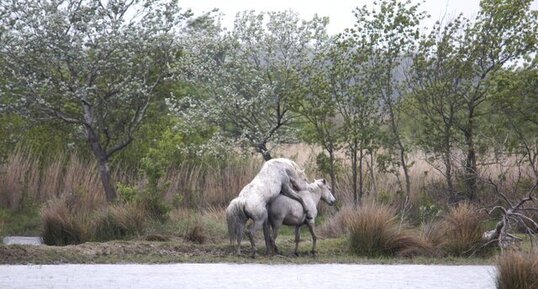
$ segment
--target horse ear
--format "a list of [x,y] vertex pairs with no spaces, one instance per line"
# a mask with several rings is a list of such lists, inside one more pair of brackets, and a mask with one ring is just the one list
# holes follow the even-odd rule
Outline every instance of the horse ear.
[[326,184],[326,180],[324,178],[320,180],[323,182],[321,183]]

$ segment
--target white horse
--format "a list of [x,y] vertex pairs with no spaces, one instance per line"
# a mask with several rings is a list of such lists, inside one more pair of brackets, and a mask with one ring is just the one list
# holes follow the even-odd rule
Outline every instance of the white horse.
[[310,213],[307,208],[305,203],[301,197],[292,187],[296,187],[298,191],[307,189],[308,184],[304,173],[295,162],[288,159],[279,158],[267,161],[253,180],[242,189],[238,197],[232,200],[226,210],[226,215],[228,226],[228,230],[231,244],[235,246],[235,250],[236,254],[240,254],[240,244],[242,239],[244,227],[248,219],[252,219],[253,223],[249,227],[247,232],[252,248],[252,255],[255,256],[256,252],[256,247],[254,238],[256,231],[263,227],[266,246],[266,253],[273,249],[274,245],[269,231],[267,205],[277,197],[281,193],[299,202],[306,211],[310,218]]
[[324,179],[319,179],[308,185],[308,188],[299,192],[305,202],[308,209],[313,218],[307,220],[305,212],[299,202],[282,195],[278,196],[269,206],[268,210],[269,214],[269,222],[273,231],[273,237],[274,251],[278,252],[276,245],[276,240],[279,229],[282,224],[290,226],[295,226],[295,255],[298,255],[298,246],[300,238],[300,229],[302,225],[307,224],[313,240],[313,244],[311,254],[316,255],[316,245],[317,237],[315,233],[315,221],[314,219],[317,215],[317,205],[321,199],[330,205],[334,205],[335,199],[330,188]]

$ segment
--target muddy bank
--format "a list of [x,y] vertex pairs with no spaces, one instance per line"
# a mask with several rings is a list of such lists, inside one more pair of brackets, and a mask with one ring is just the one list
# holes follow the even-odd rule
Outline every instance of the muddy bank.
[[368,258],[351,255],[346,249],[345,240],[341,239],[329,239],[319,240],[318,244],[319,254],[314,258],[308,251],[310,242],[304,242],[300,247],[302,252],[299,257],[293,256],[293,240],[284,240],[279,246],[285,254],[277,256],[265,256],[261,247],[259,251],[260,255],[255,259],[250,258],[248,247],[245,242],[243,246],[244,254],[239,256],[232,255],[232,249],[227,242],[200,244],[179,240],[161,242],[153,241],[114,241],[99,243],[90,242],[77,245],[64,246],[0,245],[0,264],[86,264],[99,263],[103,264],[126,263],[207,263],[254,263],[279,264],[348,263],[371,264],[471,264],[488,265],[493,263],[493,258],[439,258],[427,257],[405,258]]

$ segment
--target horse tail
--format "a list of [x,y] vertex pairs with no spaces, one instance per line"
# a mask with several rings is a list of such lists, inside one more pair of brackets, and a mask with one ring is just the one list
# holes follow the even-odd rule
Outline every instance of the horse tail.
[[226,210],[226,217],[228,228],[228,232],[231,244],[234,245],[234,241],[241,241],[242,237],[244,226],[248,218],[244,210],[244,202],[238,198],[234,198],[230,203]]

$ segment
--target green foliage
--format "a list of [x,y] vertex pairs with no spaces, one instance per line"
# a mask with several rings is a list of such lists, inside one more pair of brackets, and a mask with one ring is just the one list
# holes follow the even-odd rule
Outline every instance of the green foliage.
[[320,152],[316,157],[316,163],[318,171],[322,173],[323,174],[330,174],[332,169],[334,168],[334,172],[336,175],[339,171],[339,168],[337,164],[334,164],[336,165],[332,167],[331,166],[329,157],[324,152]]
[[41,219],[39,213],[39,209],[34,206],[25,206],[23,210],[15,212],[8,210],[9,209],[0,208],[0,236],[13,235],[37,235],[40,233],[41,225]]
[[119,197],[119,200],[126,203],[132,203],[135,201],[139,194],[138,189],[132,186],[122,184],[122,183],[119,182],[115,185],[117,185],[117,189]]
[[97,1],[42,1],[34,0],[22,2],[1,2],[0,11],[9,16],[0,18],[0,26],[5,29],[2,34],[2,39],[10,39],[0,46],[0,58],[4,64],[0,68],[0,78],[7,80],[0,87],[0,95],[8,95],[13,101],[9,103],[10,110],[35,121],[44,120],[60,121],[73,126],[77,136],[93,154],[101,168],[103,186],[108,200],[113,201],[116,196],[108,162],[113,155],[122,150],[133,141],[135,132],[143,122],[150,104],[167,96],[158,94],[158,87],[177,78],[179,72],[175,66],[182,49],[178,42],[177,28],[190,16],[190,11],[182,12],[175,1],[112,1],[104,3]]
[[312,52],[320,42],[326,38],[325,28],[328,20],[316,17],[308,21],[300,21],[298,15],[289,11],[281,12],[256,13],[252,11],[237,14],[233,31],[225,33],[217,26],[209,30],[192,30],[187,46],[193,48],[184,61],[192,83],[202,88],[207,95],[204,99],[189,98],[185,106],[190,107],[188,118],[192,122],[201,121],[219,127],[220,135],[235,143],[245,144],[254,148],[266,158],[270,158],[267,143],[281,141],[289,136],[290,125],[293,119],[290,109],[290,99],[296,93],[301,93],[301,73],[308,63]]

